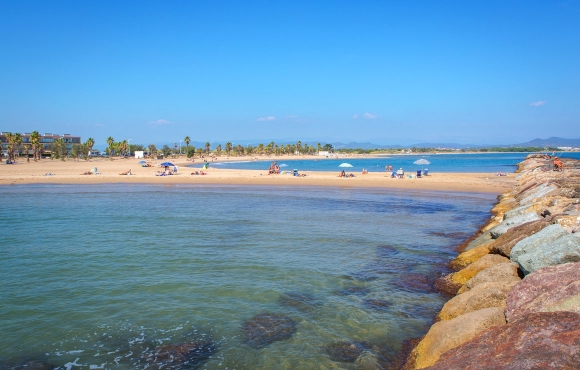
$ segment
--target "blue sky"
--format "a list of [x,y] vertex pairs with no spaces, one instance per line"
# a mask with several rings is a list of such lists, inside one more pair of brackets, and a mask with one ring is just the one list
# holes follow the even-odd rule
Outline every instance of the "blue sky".
[[580,139],[580,1],[254,1],[250,2],[220,1],[45,1],[4,0],[0,4],[0,131],[69,133],[94,138],[102,144],[108,136],[143,144],[178,141],[188,134],[195,141],[309,140],[324,141],[368,141],[384,144],[409,144],[419,142],[514,143],[552,136]]

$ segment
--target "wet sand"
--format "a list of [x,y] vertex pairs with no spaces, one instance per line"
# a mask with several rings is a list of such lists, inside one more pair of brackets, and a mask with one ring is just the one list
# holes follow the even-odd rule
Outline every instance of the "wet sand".
[[[295,177],[290,174],[268,175],[267,168],[261,171],[253,170],[241,170],[210,168],[204,171],[208,175],[191,175],[191,173],[200,170],[184,167],[192,163],[183,158],[169,160],[179,167],[177,174],[169,176],[154,176],[157,172],[164,169],[159,167],[160,160],[147,161],[154,167],[142,167],[135,158],[109,160],[104,158],[75,161],[69,159],[65,161],[44,159],[38,162],[21,160],[15,165],[0,164],[0,185],[27,184],[84,184],[117,183],[176,184],[233,185],[294,186],[327,186],[351,188],[363,187],[466,192],[482,192],[499,194],[508,189],[514,184],[515,176],[498,177],[491,173],[434,173],[422,178],[408,178],[408,174],[402,179],[393,179],[385,172],[364,174],[354,172],[355,178],[341,178],[334,172],[300,171],[306,177]],[[96,166],[100,174],[80,175],[85,172],[91,171]],[[132,175],[118,175],[131,169]],[[279,160],[280,158],[270,157],[259,160]],[[228,160],[220,157],[219,161]],[[195,163],[201,163],[198,158]],[[49,173],[53,175],[44,176]]]

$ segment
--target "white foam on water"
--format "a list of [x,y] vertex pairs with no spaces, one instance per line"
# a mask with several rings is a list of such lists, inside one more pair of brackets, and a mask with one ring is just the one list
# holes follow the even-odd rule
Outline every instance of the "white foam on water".
[[77,361],[81,358],[76,358],[74,362],[69,362],[63,365],[66,369],[67,370],[71,370],[73,366],[80,367],[84,366],[82,364],[78,364]]
[[66,352],[68,354],[76,354],[84,352],[84,350],[74,350]]
[[104,369],[106,364],[108,363],[104,363],[100,365],[89,365],[90,369]]

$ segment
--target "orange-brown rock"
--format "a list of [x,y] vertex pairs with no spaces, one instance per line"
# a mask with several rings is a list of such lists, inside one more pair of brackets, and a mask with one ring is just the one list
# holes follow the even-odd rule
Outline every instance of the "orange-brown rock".
[[518,275],[518,265],[514,263],[502,263],[493,266],[481,271],[464,285],[457,293],[460,294],[470,290],[479,284],[491,282],[505,283],[513,282],[517,283],[522,280]]
[[580,312],[580,262],[576,262],[547,267],[536,271],[528,275],[522,282],[518,284],[509,292],[505,313],[508,320],[512,322],[529,313],[547,311],[573,311]]
[[508,293],[518,281],[509,281],[507,282],[488,282],[477,285],[470,290],[451,299],[444,305],[441,311],[437,316],[437,320],[449,320],[464,314],[486,308],[495,307],[499,307],[503,310],[506,304],[507,297]]
[[502,218],[503,214],[515,208],[519,205],[514,198],[509,198],[502,201],[496,205],[492,208],[491,212],[494,216]]
[[495,254],[487,254],[482,257],[476,261],[472,263],[463,269],[451,275],[451,279],[454,283],[463,285],[481,271],[494,265],[501,263],[506,263],[510,262],[508,258]]
[[434,366],[427,368],[431,370],[460,370],[464,369],[477,370],[504,369],[563,369],[567,370],[580,369],[580,314],[573,312],[540,312],[529,314],[512,323],[491,328],[469,341],[443,354]]
[[489,242],[482,245],[466,251],[460,254],[453,260],[449,264],[450,268],[457,271],[462,269],[473,263],[489,253],[493,242]]
[[494,240],[490,248],[490,252],[502,255],[509,258],[511,250],[519,241],[538,232],[551,224],[545,220],[538,220],[515,227],[509,230],[498,238]]
[[414,349],[409,356],[407,363],[406,369],[421,369],[433,365],[439,358],[444,353],[468,341],[487,329],[496,326],[505,324],[505,318],[501,309],[497,308],[486,308],[463,315],[451,320],[438,322],[433,325],[427,334]]

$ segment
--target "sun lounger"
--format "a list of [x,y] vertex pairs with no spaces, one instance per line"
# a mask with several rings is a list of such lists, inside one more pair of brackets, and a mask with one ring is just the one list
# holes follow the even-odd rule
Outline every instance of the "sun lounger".
[[421,170],[417,170],[416,172],[417,172],[416,176],[417,178],[421,178],[422,177],[421,172]]

